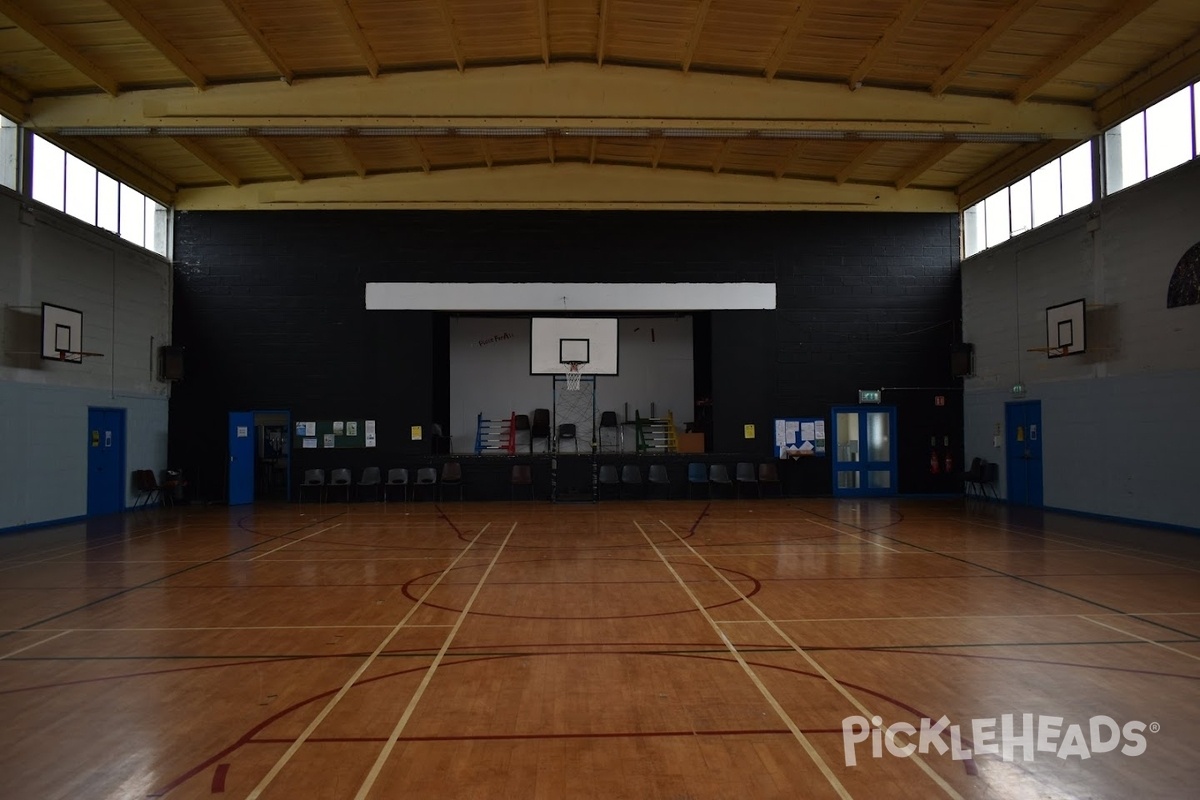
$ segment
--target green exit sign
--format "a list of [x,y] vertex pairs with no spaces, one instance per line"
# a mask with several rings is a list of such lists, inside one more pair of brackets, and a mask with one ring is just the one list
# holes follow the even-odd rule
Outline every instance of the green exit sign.
[[860,404],[879,404],[881,401],[881,390],[859,390],[858,395]]

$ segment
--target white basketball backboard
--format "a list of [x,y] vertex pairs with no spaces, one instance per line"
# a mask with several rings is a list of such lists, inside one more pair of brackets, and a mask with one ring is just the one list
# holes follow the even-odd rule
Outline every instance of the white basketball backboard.
[[582,361],[580,374],[599,375],[618,375],[618,321],[614,318],[533,317],[531,321],[530,374],[562,374],[568,361]]

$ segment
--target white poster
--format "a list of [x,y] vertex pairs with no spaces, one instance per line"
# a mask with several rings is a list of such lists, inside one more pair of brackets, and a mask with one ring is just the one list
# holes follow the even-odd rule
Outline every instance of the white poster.
[[365,420],[365,447],[376,447],[376,424],[375,420]]
[[317,446],[317,438],[304,438],[302,442],[302,449],[315,449]]

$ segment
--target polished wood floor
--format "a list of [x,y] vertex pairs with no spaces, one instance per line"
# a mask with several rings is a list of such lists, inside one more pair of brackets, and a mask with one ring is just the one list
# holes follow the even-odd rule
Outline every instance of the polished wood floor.
[[[152,509],[111,520],[0,536],[0,798],[54,798],[1180,798],[1196,796],[1200,734],[1200,537],[1055,515],[1018,516],[993,503],[783,500],[629,502],[558,506],[541,503],[412,503]],[[887,752],[919,737],[879,735],[882,757],[872,757],[870,740],[850,745],[856,764],[848,765],[843,720],[878,716],[881,727],[944,717],[961,730],[960,750],[978,748],[970,758],[952,758],[949,730],[927,737],[925,755],[902,758]],[[989,753],[971,723],[1010,714],[1048,728],[1049,753],[1017,745],[1011,761]],[[1105,753],[1110,728],[1091,738],[1090,720],[1107,716],[1119,726],[1143,723],[1144,753],[1130,736]]]

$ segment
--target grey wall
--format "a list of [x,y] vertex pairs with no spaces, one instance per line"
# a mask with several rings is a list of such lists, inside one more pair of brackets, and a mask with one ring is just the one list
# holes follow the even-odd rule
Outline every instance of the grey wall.
[[[976,345],[976,376],[965,381],[965,454],[1005,464],[1004,447],[993,448],[993,434],[1004,419],[1004,406],[1019,379],[1027,388],[1027,398],[1042,401],[1045,506],[1200,528],[1200,506],[1195,499],[1200,413],[1200,305],[1167,309],[1167,286],[1179,258],[1200,239],[1200,161],[1194,161],[962,262],[964,339]],[[1081,297],[1087,298],[1088,354],[1052,359],[1029,348],[1045,347],[1045,307]],[[1000,491],[1005,495],[1003,468]]]
[[[0,303],[5,307],[0,341],[0,529],[84,515],[87,507],[87,418],[89,405],[127,409],[126,472],[141,468],[160,470],[166,467],[168,385],[156,380],[156,349],[170,340],[170,266],[164,259],[60,213],[21,201],[16,194],[0,189]],[[43,301],[83,311],[83,349],[104,354],[73,365],[40,359],[40,306]],[[126,504],[135,499],[130,485]]]
[[[478,413],[489,419],[508,417],[510,413],[531,414],[534,408],[553,408],[553,378],[548,375],[530,375],[530,319],[511,317],[454,317],[449,320],[450,394],[452,446],[455,452],[473,452]],[[655,318],[629,318],[618,320],[618,375],[596,377],[596,413],[613,409],[623,419],[626,403],[631,420],[636,410],[648,417],[652,403],[660,416],[672,410],[679,428],[692,419],[694,400],[692,320],[690,316]]]

